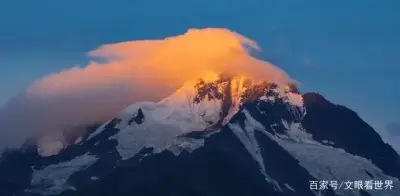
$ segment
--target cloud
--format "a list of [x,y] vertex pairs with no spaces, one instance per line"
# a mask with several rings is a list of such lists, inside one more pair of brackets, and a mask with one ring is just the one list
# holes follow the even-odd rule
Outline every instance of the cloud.
[[270,63],[255,58],[250,55],[250,51],[256,51],[260,50],[255,42],[237,33],[224,29],[210,28],[206,29],[191,29],[182,35],[166,38],[162,40],[149,40],[131,41],[113,44],[105,44],[87,54],[94,59],[100,58],[102,62],[93,60],[87,65],[82,67],[78,66],[45,76],[28,86],[25,92],[11,102],[0,115],[0,126],[4,128],[3,135],[18,138],[16,135],[24,137],[27,133],[50,132],[56,132],[63,131],[88,124],[101,123],[116,116],[125,107],[136,102],[145,100],[150,101],[157,101],[167,96],[180,86],[187,80],[199,77],[207,71],[239,73],[257,79],[269,80],[281,83],[295,82],[283,71]]
[[389,134],[389,135],[394,136],[400,136],[400,123],[389,123],[386,128]]

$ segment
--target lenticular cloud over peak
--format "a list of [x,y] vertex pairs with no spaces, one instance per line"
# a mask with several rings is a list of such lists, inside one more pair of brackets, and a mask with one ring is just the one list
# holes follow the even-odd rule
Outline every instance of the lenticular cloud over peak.
[[263,61],[258,60],[249,55],[248,47],[252,49],[259,50],[257,44],[251,40],[241,35],[225,29],[209,29],[194,29],[188,30],[185,34],[173,37],[169,37],[162,40],[145,40],[124,42],[115,44],[109,44],[101,46],[95,50],[88,53],[90,56],[103,58],[107,63],[101,64],[93,61],[88,65],[82,68],[77,67],[58,73],[49,75],[31,85],[27,92],[32,95],[57,95],[65,93],[98,90],[104,88],[129,86],[134,85],[144,85],[154,87],[159,87],[165,85],[174,89],[187,80],[195,77],[199,77],[203,74],[209,71],[222,72],[236,72],[264,79],[269,78],[274,81],[281,82],[287,82],[291,79],[282,71],[271,64]]
[[132,41],[103,45],[87,54],[92,57],[99,57],[103,59],[102,63],[94,61],[85,66],[76,67],[48,75],[32,83],[24,93],[7,106],[0,116],[0,125],[6,129],[0,136],[10,136],[14,139],[24,136],[28,133],[64,131],[85,125],[101,123],[119,114],[122,109],[129,105],[139,101],[158,101],[172,93],[186,81],[203,75],[208,72],[239,74],[258,80],[269,80],[278,83],[291,83],[295,82],[284,71],[269,63],[255,58],[249,54],[249,50],[260,50],[255,42],[239,34],[225,29],[209,28],[207,29],[190,29],[185,34],[166,38],[161,40],[146,40]]

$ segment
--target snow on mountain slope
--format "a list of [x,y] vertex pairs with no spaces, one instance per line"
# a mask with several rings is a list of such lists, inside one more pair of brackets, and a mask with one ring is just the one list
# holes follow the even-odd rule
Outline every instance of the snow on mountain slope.
[[[227,140],[238,140],[239,146],[226,146],[226,148],[243,149],[247,152],[251,160],[238,160],[250,165],[254,162],[257,172],[264,178],[260,184],[272,185],[275,195],[284,196],[300,193],[307,195],[313,195],[304,184],[313,179],[322,180],[352,181],[359,180],[393,180],[395,188],[400,186],[399,180],[383,171],[364,156],[350,153],[345,149],[333,147],[336,141],[318,140],[303,128],[303,120],[308,112],[303,103],[303,96],[297,93],[293,87],[283,87],[270,82],[253,82],[244,77],[230,77],[210,73],[201,79],[189,81],[174,93],[159,102],[139,102],[128,107],[117,117],[105,123],[86,135],[79,137],[67,147],[58,144],[66,145],[65,138],[59,135],[49,136],[38,142],[38,152],[40,156],[19,151],[20,158],[15,159],[19,164],[23,160],[20,167],[32,172],[21,176],[31,176],[29,185],[24,191],[44,195],[58,195],[69,190],[82,191],[82,187],[105,179],[123,165],[136,166],[132,161],[138,159],[139,164],[143,159],[148,165],[156,156],[169,152],[179,160],[203,149],[216,148],[210,144],[210,140],[214,140],[218,143],[223,143]],[[367,191],[371,196],[397,196],[400,192],[395,191]],[[343,195],[366,196],[359,191],[335,190],[336,194]],[[172,160],[162,158],[167,164]],[[236,139],[228,138],[229,132]],[[291,175],[300,175],[292,179]],[[0,170],[3,164],[0,159]],[[13,158],[9,164],[13,165]],[[326,193],[330,196],[335,193]],[[144,176],[134,176],[140,178]]]
[[[202,78],[187,82],[179,89],[176,92],[157,103],[151,102],[142,102],[136,103],[126,108],[119,117],[105,123],[85,138],[79,137],[75,143],[80,144],[89,141],[104,131],[109,131],[104,128],[111,125],[119,132],[109,137],[109,140],[114,140],[118,141],[116,148],[123,161],[133,157],[142,149],[146,147],[151,147],[154,149],[153,153],[159,153],[166,149],[177,155],[184,150],[190,152],[204,145],[204,140],[185,137],[185,134],[193,132],[207,132],[211,134],[217,131],[229,121],[240,109],[245,103],[260,99],[270,102],[274,102],[278,100],[284,100],[288,107],[295,106],[303,109],[302,104],[301,96],[295,93],[289,92],[288,88],[281,87],[267,81],[256,83],[242,76],[229,77],[210,72]],[[69,174],[73,167],[77,169],[88,166],[92,163],[93,159],[87,159],[79,161],[75,160],[70,160],[75,163],[68,167],[51,166],[34,170],[34,177],[32,180],[32,185],[38,184],[38,179],[50,186],[50,190],[61,192],[72,188],[68,186],[59,186],[59,181],[53,181],[53,175],[47,175],[52,169],[58,169],[57,173],[64,174]],[[44,157],[56,155],[65,148],[62,144],[64,139],[59,136],[48,136],[38,142],[38,153]],[[97,146],[100,142],[96,142],[93,146]],[[80,156],[76,158],[80,160]]]
[[34,169],[32,178],[31,182],[32,188],[28,191],[35,193],[42,193],[46,195],[58,194],[65,190],[72,189],[75,188],[67,183],[68,178],[74,173],[79,171],[91,165],[97,161],[97,158],[93,155],[84,154],[73,159],[69,161],[63,162],[59,164],[51,165],[47,167],[39,169]]
[[[245,115],[244,126],[240,126],[237,122],[229,123],[228,126],[240,139],[259,164],[265,174],[264,162],[262,152],[262,143],[256,139],[256,132],[264,134],[276,142],[299,161],[300,165],[306,169],[317,179],[326,181],[351,182],[363,180],[363,181],[370,180],[392,180],[394,187],[400,187],[400,180],[383,173],[384,172],[365,158],[353,155],[346,152],[342,149],[335,148],[320,143],[312,139],[312,136],[305,131],[301,126],[301,124],[284,121],[281,122],[287,129],[285,134],[273,134],[267,131],[266,127],[252,117],[249,111],[245,109],[240,112]],[[369,190],[368,193],[374,196],[398,196],[400,192],[396,191]],[[362,196],[360,192],[352,186],[353,190],[349,190],[339,189],[335,191],[337,194],[346,195]]]
[[[229,77],[210,72],[200,79],[187,82],[179,89],[171,95],[157,103],[147,102],[142,102],[134,104],[125,109],[120,117],[121,121],[116,127],[122,131],[114,136],[119,142],[118,150],[124,159],[130,158],[144,146],[149,146],[154,147],[155,151],[159,152],[167,148],[176,150],[176,146],[191,146],[185,150],[192,150],[202,146],[201,140],[194,140],[182,139],[178,137],[187,133],[206,130],[213,131],[217,130],[224,125],[237,113],[244,103],[262,98],[270,89],[275,93],[269,95],[269,99],[281,98],[291,105],[295,105],[302,108],[302,104],[301,95],[289,92],[282,87],[274,86],[270,87],[268,82],[260,83],[252,83],[252,81],[242,76]],[[132,123],[132,119],[139,115],[140,112],[143,117],[143,122],[137,123]]]
[[[116,127],[122,131],[115,136],[119,141],[119,149],[122,151],[128,151],[124,157],[128,158],[143,146],[152,145],[161,150],[174,143],[177,136],[194,131],[202,131],[206,129],[217,129],[227,123],[233,115],[237,113],[244,103],[251,101],[265,98],[272,102],[277,98],[281,98],[292,105],[302,106],[301,95],[290,92],[287,87],[282,87],[267,81],[255,82],[243,76],[229,76],[209,72],[201,78],[186,82],[185,84],[174,93],[157,103],[149,102],[142,102],[136,103],[126,108],[118,119],[121,121]],[[43,156],[48,156],[55,155],[66,147],[66,145],[62,136],[45,136],[39,143],[39,153]],[[133,119],[140,111],[144,117],[143,123],[132,123]],[[93,134],[89,138],[99,132],[104,126],[104,125]],[[264,95],[269,92],[268,98]],[[198,147],[196,143],[193,147]],[[160,137],[151,137],[155,135]],[[135,144],[133,147],[131,143]]]

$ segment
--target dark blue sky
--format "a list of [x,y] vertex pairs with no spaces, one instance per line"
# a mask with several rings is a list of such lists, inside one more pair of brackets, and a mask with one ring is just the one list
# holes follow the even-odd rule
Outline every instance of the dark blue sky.
[[189,28],[220,27],[236,31],[258,42],[263,49],[263,58],[281,67],[293,77],[302,83],[301,90],[306,91],[315,91],[321,93],[334,102],[345,105],[353,109],[377,129],[383,130],[387,122],[400,122],[400,91],[395,89],[400,83],[400,0],[338,0],[332,1],[310,0],[244,0],[173,0],[165,1],[143,0],[110,1],[92,0],[41,0],[29,1],[15,0],[0,2],[0,105],[35,79],[52,72],[56,72],[74,65],[84,65],[88,60],[84,54],[102,44],[131,40],[163,38],[184,33]]

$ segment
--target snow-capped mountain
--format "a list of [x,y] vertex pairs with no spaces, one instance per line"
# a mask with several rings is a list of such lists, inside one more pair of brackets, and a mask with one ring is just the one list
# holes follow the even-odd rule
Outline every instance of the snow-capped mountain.
[[[61,196],[90,195],[186,195],[235,195],[312,196],[325,195],[400,196],[400,157],[392,147],[382,141],[380,136],[354,112],[345,107],[331,103],[319,94],[313,93],[300,94],[294,85],[284,85],[266,81],[254,81],[242,76],[230,76],[210,73],[200,79],[189,81],[174,93],[159,102],[140,102],[127,107],[120,115],[101,125],[86,126],[84,134],[68,133],[48,135],[36,142],[29,142],[19,149],[6,151],[0,159],[0,196],[16,195],[27,196],[57,195]],[[382,190],[371,190],[363,184],[362,188],[354,186],[361,181],[365,183],[371,181],[376,182],[383,181]],[[330,182],[326,190],[314,190],[311,186],[312,182],[326,182]],[[345,182],[346,186],[334,188],[333,182],[337,182],[341,186]],[[394,184],[392,190],[386,187],[389,181]]]

